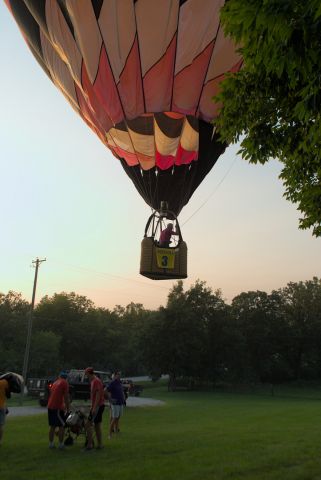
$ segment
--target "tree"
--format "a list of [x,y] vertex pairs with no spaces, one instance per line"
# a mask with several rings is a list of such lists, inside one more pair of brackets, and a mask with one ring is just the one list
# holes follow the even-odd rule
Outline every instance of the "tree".
[[321,236],[321,34],[321,5],[319,0],[229,0],[222,9],[221,18],[226,34],[231,36],[238,45],[242,45],[240,51],[244,59],[244,67],[240,72],[230,75],[221,85],[221,93],[215,98],[223,104],[219,117],[215,122],[222,139],[227,142],[238,142],[242,136],[240,154],[252,163],[264,163],[273,158],[278,158],[283,165],[280,177],[285,185],[285,197],[297,205],[302,215],[298,227],[305,229],[311,227],[315,236]]
[[60,363],[59,352],[59,348],[61,340],[61,337],[54,333],[49,331],[39,331],[33,333],[30,354],[30,372],[29,376],[40,377],[38,376],[57,375],[57,373],[62,367]]
[[201,317],[195,315],[199,302],[194,303],[194,309],[191,309],[187,301],[187,292],[183,292],[183,282],[179,281],[173,287],[168,296],[167,308],[161,307],[156,315],[152,320],[145,330],[143,337],[142,346],[145,362],[148,367],[151,374],[156,377],[162,374],[169,374],[170,378],[170,387],[175,389],[177,377],[194,378],[199,377],[202,370],[202,357],[204,349],[204,335],[202,321]]
[[321,334],[321,280],[315,277],[311,280],[297,283],[293,282],[289,282],[285,288],[279,290],[278,293],[282,300],[282,307],[287,324],[289,333],[286,351],[287,357],[295,379],[316,377],[320,377],[321,371],[321,354],[320,350]]
[[184,292],[182,281],[178,281],[173,287],[169,294],[166,308],[161,307],[144,331],[142,339],[142,347],[146,364],[149,368],[150,373],[156,377],[163,373],[170,374],[170,386],[175,388],[178,377],[184,377],[186,385],[192,386],[196,381],[206,381],[210,380],[214,382],[228,364],[226,350],[223,346],[228,344],[229,321],[226,314],[228,310],[219,290],[214,293],[204,282],[198,280],[190,289]]
[[60,293],[55,293],[52,297],[44,296],[36,307],[34,315],[35,316],[34,325],[39,327],[42,330],[50,330],[60,335],[66,325],[76,323],[90,311],[94,309],[94,303],[86,297],[78,295],[73,292],[69,293],[64,292]]
[[251,378],[263,382],[278,382],[284,380],[289,377],[289,369],[285,360],[284,345],[288,345],[290,338],[282,309],[282,300],[279,293],[273,291],[270,296],[266,292],[258,291],[244,292],[235,297],[232,302],[232,312],[236,322],[236,328],[243,338],[245,348],[244,351],[244,357],[239,359],[243,366],[243,374],[247,379]]
[[[44,297],[36,307],[35,312],[34,328],[35,332],[44,330],[52,332],[61,337],[59,356],[61,364],[64,368],[79,368],[91,365],[98,370],[109,370],[116,367],[121,368],[121,345],[127,342],[127,337],[117,313],[101,308],[95,308],[93,302],[86,297],[78,295],[73,292],[69,293],[55,294],[51,297]],[[121,310],[116,310],[120,314]]]
[[30,309],[29,303],[23,299],[20,293],[9,291],[6,295],[1,293],[0,294],[0,367],[2,371],[7,370],[22,372],[23,356],[26,344],[27,324],[27,314]]
[[142,304],[132,302],[125,307],[116,306],[113,312],[116,316],[117,320],[115,329],[118,333],[118,341],[112,346],[112,351],[115,355],[113,358],[113,368],[121,371],[123,375],[127,376],[139,373],[145,373],[145,368],[141,348],[141,338],[144,330],[150,319],[151,312],[145,309]]
[[186,293],[186,306],[199,326],[200,330],[199,335],[201,343],[201,347],[198,355],[201,361],[201,367],[197,377],[203,380],[212,381],[213,386],[218,379],[222,379],[231,374],[231,368],[233,364],[234,354],[237,350],[239,354],[238,344],[235,340],[235,334],[229,313],[230,310],[223,300],[222,293],[219,289],[213,292],[211,288],[206,285],[206,282],[198,280]]

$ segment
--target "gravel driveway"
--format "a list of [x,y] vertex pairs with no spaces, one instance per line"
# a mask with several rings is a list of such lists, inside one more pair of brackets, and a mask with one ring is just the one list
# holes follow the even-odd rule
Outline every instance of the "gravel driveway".
[[[47,409],[40,406],[27,406],[9,407],[9,413],[8,418],[12,417],[23,416],[35,415],[47,413]],[[135,407],[154,406],[158,406],[165,405],[163,401],[150,398],[130,397],[127,400],[127,407]]]

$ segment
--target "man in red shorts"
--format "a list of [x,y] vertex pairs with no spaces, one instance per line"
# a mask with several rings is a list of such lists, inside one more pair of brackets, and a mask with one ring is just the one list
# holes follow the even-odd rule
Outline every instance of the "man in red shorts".
[[97,441],[97,449],[103,448],[102,441],[102,431],[101,427],[102,421],[102,416],[105,408],[104,401],[104,387],[102,381],[95,375],[92,367],[87,367],[85,371],[85,375],[89,378],[90,383],[91,397],[91,408],[90,412],[86,426],[87,436],[87,443],[86,450],[93,450],[93,426],[94,424]]
[[49,432],[49,448],[55,448],[54,442],[55,430],[58,426],[59,449],[63,449],[64,445],[63,441],[64,437],[65,413],[69,411],[70,406],[69,395],[69,385],[67,381],[67,372],[61,371],[58,378],[52,385],[48,401],[48,422],[50,427]]

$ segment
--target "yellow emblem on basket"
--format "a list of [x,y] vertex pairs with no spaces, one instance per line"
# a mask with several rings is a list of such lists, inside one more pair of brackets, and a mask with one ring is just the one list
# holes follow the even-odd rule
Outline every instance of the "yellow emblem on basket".
[[164,248],[156,248],[156,252],[157,264],[158,268],[171,269],[173,269],[175,264],[175,250]]

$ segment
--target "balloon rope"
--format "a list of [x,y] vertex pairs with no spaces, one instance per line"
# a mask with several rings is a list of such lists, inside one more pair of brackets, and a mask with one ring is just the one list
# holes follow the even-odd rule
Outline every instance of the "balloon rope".
[[216,192],[223,182],[232,169],[236,162],[237,158],[237,156],[236,156],[233,162],[220,181],[216,186],[215,188],[207,198],[200,206],[199,208],[195,210],[193,214],[189,217],[187,219],[182,225],[183,227],[201,208],[205,207],[204,206],[211,198]]

